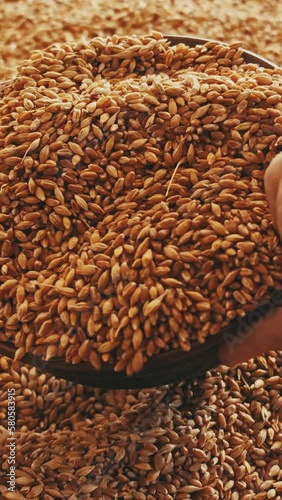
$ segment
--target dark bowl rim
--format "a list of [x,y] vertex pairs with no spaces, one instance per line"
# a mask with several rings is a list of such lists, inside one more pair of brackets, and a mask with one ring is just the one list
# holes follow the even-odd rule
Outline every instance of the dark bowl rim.
[[[174,45],[178,44],[183,43],[192,47],[196,47],[198,45],[204,45],[211,42],[225,46],[228,46],[229,44],[225,42],[213,39],[203,37],[199,37],[191,35],[182,35],[168,34],[163,36]],[[243,52],[243,56],[246,63],[252,63],[257,64],[266,68],[275,69],[279,68],[279,65],[251,51],[242,48]]]

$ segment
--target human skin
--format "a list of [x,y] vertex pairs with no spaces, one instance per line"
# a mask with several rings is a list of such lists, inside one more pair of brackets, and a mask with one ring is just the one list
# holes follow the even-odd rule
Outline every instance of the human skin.
[[[250,329],[250,334],[245,336],[244,340],[233,344],[231,348],[229,343],[223,342],[218,353],[221,363],[228,366],[233,366],[239,363],[246,361],[251,358],[265,353],[271,350],[282,350],[282,307],[278,307],[267,317],[262,321],[254,325]],[[282,240],[282,152],[272,160],[266,171],[264,179],[265,191],[274,224]]]

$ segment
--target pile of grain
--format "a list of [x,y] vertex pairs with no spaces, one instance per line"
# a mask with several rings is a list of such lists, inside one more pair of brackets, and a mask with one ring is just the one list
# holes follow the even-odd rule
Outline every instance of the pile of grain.
[[[243,364],[232,372],[222,368],[206,375],[205,379],[188,387],[184,384],[153,390],[133,391],[100,391],[76,385],[37,373],[34,368],[24,367],[1,356],[0,393],[0,469],[0,498],[51,500],[61,498],[73,500],[86,498],[140,500],[260,500],[282,499],[281,452],[282,431],[281,422],[281,353],[273,353]],[[218,0],[210,1],[168,1],[152,0],[148,2],[121,0],[106,3],[78,0],[74,3],[67,0],[11,1],[5,0],[1,6],[1,30],[0,53],[5,65],[14,66],[33,49],[46,47],[51,41],[61,42],[79,40],[98,34],[113,34],[144,33],[144,27],[159,29],[166,33],[191,33],[232,42],[239,39],[244,40],[244,46],[278,62],[282,62],[281,43],[281,4],[266,0],[242,2],[235,0]],[[7,444],[7,388],[15,388],[18,417],[17,426],[17,457],[18,485],[16,494],[7,492],[8,451]],[[205,448],[210,439],[212,447],[208,452]]]
[[44,51],[36,51],[19,67],[17,76],[2,84],[0,106],[0,185],[1,189],[0,240],[1,257],[0,298],[0,341],[13,340],[17,348],[16,359],[31,351],[45,359],[60,357],[71,363],[90,361],[97,370],[103,363],[113,363],[116,371],[125,370],[128,375],[140,371],[148,358],[164,350],[178,347],[188,351],[192,341],[204,342],[208,334],[215,335],[237,316],[243,316],[269,295],[270,288],[281,289],[280,248],[272,226],[263,189],[264,170],[273,156],[277,139],[282,132],[281,101],[281,71],[264,69],[244,62],[239,44],[224,46],[213,42],[194,48],[178,45],[172,48],[159,32],[151,36],[96,38],[89,43],[55,45]]
[[208,372],[205,379],[188,387],[185,383],[155,389],[135,391],[103,391],[74,385],[45,375],[37,375],[34,367],[30,370],[2,359],[0,379],[2,387],[0,422],[3,426],[0,439],[0,461],[2,476],[0,492],[5,492],[4,475],[8,468],[6,421],[7,389],[14,386],[18,421],[17,447],[18,451],[17,481],[22,497],[5,494],[2,498],[52,500],[62,498],[71,500],[92,498],[102,500],[118,499],[131,500],[265,500],[269,499],[282,500],[281,444],[282,432],[281,426],[282,410],[281,355],[271,351],[266,358],[261,357],[244,364],[232,372],[222,367],[217,371]]
[[22,59],[29,57],[30,50],[45,48],[52,43],[57,43],[89,40],[95,36],[141,34],[148,33],[155,29],[167,34],[175,34],[203,36],[232,43],[243,39],[245,48],[272,59],[276,63],[282,63],[281,45],[282,39],[281,31],[282,9],[281,3],[268,0],[225,0],[223,5],[222,0],[212,0],[212,9],[210,0],[135,0],[111,0],[111,2],[82,0],[70,1],[72,0],[3,0],[1,6],[0,74],[5,72],[5,67],[16,67]]

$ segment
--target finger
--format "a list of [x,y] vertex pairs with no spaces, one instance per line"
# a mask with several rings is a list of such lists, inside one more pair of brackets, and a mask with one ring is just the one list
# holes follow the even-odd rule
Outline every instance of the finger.
[[234,339],[230,342],[230,336],[226,337],[227,341],[223,338],[223,343],[220,348],[218,353],[221,363],[231,367],[267,352],[271,350],[282,350],[282,309],[278,308],[268,317],[263,319],[256,324],[250,325],[248,329],[243,334],[239,335],[234,334]]
[[268,167],[265,173],[264,179],[264,183],[266,195],[268,200],[269,207],[272,215],[273,221],[276,226],[277,222],[276,205],[279,185],[282,178],[282,153],[279,153],[271,162]]
[[[278,187],[276,202],[276,214],[275,216],[276,226],[280,236],[282,239],[282,182],[280,179],[280,183]],[[281,165],[281,171],[282,169],[282,163]]]

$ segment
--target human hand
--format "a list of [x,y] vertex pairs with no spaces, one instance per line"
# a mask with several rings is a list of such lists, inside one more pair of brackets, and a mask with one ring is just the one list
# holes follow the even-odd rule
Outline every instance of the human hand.
[[281,238],[282,238],[282,153],[280,153],[274,157],[267,169],[265,173],[264,179],[265,191],[267,197],[270,210],[272,216],[273,222],[277,229]]
[[269,316],[262,319],[257,323],[249,326],[244,332],[244,334],[237,337],[234,333],[234,338],[226,337],[223,336],[223,340],[218,352],[220,363],[231,367],[272,350],[282,350],[282,307],[277,307],[271,312]]
[[[238,338],[234,337],[234,342],[224,342],[224,338],[218,353],[221,363],[229,366],[233,366],[244,361],[272,350],[282,350],[282,308],[278,307],[272,311],[270,315],[262,320],[258,323],[250,326],[249,331],[244,334],[243,338]],[[265,190],[274,223],[282,240],[282,153],[279,153],[271,162],[266,171],[264,180],[265,186]]]

